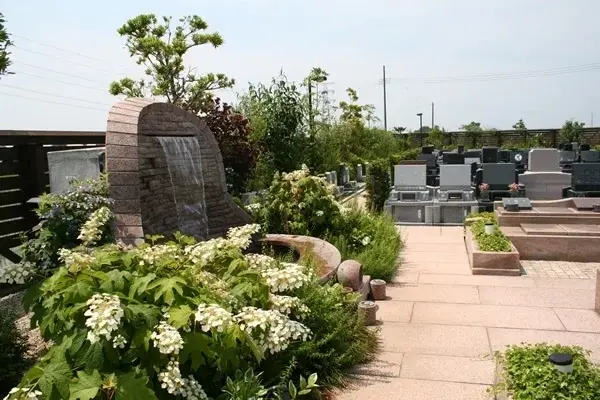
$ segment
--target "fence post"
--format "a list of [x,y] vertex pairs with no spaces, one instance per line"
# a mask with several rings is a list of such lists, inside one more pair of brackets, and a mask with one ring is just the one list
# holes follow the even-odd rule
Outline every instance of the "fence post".
[[[30,199],[38,196],[45,192],[45,186],[46,178],[45,174],[47,167],[44,157],[43,146],[40,144],[30,144],[18,145],[18,149],[20,170],[20,176],[22,180],[22,189],[25,203]],[[25,218],[33,225],[37,222],[37,217],[34,212],[29,212]]]
[[555,148],[557,148],[557,130],[555,129],[554,128],[551,132],[552,143],[552,147]]

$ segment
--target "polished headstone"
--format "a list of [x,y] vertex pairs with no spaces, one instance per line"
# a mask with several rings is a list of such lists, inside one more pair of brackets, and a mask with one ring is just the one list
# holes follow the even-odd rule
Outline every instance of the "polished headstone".
[[454,153],[450,152],[448,153],[444,153],[442,157],[442,160],[443,164],[465,164],[465,158],[464,154],[460,153]]
[[496,147],[487,147],[487,146],[482,148],[481,155],[482,163],[497,163],[498,161],[498,148]]
[[502,198],[503,206],[505,209],[511,205],[517,205],[519,209],[526,210],[531,210],[532,208],[531,202],[529,198]]
[[468,165],[440,165],[440,189],[451,188],[469,188],[471,185],[471,167]]
[[554,149],[533,149],[529,151],[529,159],[528,170],[532,172],[559,172],[560,170],[559,159],[560,161],[560,154],[558,150]]
[[492,190],[508,190],[507,186],[515,182],[515,164],[511,163],[491,163],[487,164],[482,164],[483,173],[482,174],[483,183],[487,183]]
[[600,163],[574,163],[571,175],[571,185],[573,190],[582,191],[595,191],[600,190]]
[[588,150],[584,151],[581,151],[580,156],[580,158],[581,162],[590,163],[596,163],[600,162],[600,152],[596,150]]
[[426,165],[423,164],[419,165],[394,165],[394,186],[399,187],[422,187],[426,186]]

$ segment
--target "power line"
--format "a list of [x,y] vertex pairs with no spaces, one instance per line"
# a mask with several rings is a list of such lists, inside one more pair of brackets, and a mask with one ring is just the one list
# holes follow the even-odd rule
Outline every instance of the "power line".
[[68,100],[78,101],[93,104],[97,104],[105,106],[111,106],[109,104],[94,101],[72,97],[59,95],[53,93],[49,93],[21,87],[16,86],[8,84],[0,84],[0,87],[7,87],[15,89],[20,90],[26,91],[38,94],[67,99]]
[[[90,56],[74,51],[63,48],[45,43],[29,38],[25,37],[21,35],[13,34],[11,32],[11,36],[28,41],[47,47],[64,52],[76,55],[80,57],[89,59],[95,61],[103,62],[108,64],[109,62],[105,60],[98,58]],[[118,65],[121,67],[126,67],[123,65]]]
[[108,90],[101,89],[94,87],[79,84],[71,82],[60,80],[54,79],[47,77],[42,76],[21,71],[14,71],[15,76],[16,75],[25,75],[45,80],[48,80],[56,82],[63,84],[74,86],[85,88],[91,90],[97,91],[99,92],[108,93]]
[[45,56],[47,57],[54,58],[66,61],[71,64],[80,66],[92,69],[101,72],[109,74],[125,74],[124,72],[110,71],[105,69],[99,68],[85,64],[76,62],[75,61],[65,60],[59,56],[40,52],[28,49],[18,46],[13,46],[20,50],[34,54]]
[[27,63],[18,61],[14,61],[13,64],[26,66],[37,69],[46,71],[65,76],[72,78],[83,80],[94,83],[100,83],[105,84],[107,83],[103,82],[97,80],[93,80],[88,78],[73,74],[60,71],[53,69],[42,67]]
[[103,109],[78,105],[59,102],[41,99],[10,93],[2,92],[0,90],[0,95],[2,95],[37,101],[47,103],[58,105],[68,106],[76,108],[95,110],[106,112],[108,111],[107,109]]

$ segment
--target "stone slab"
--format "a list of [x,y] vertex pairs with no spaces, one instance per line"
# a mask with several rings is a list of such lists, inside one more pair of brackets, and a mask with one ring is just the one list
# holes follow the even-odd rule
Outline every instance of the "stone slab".
[[483,286],[479,288],[482,304],[519,306],[542,307],[578,308],[579,309],[594,309],[594,291],[582,289],[546,288],[523,288],[489,287]]
[[414,283],[418,282],[419,278],[419,273],[409,272],[405,270],[401,267],[396,274],[392,279],[392,283],[396,284],[407,283]]
[[411,353],[473,357],[481,357],[490,353],[490,349],[486,329],[482,327],[455,326],[406,323],[395,323],[389,322],[382,325],[380,336],[382,340],[382,347],[384,351]]
[[411,261],[413,262],[403,261],[400,267],[411,273],[436,274],[448,274],[471,275],[471,270],[468,261],[459,263],[427,262]]
[[402,353],[382,352],[377,354],[374,360],[368,363],[355,366],[348,371],[348,373],[353,374],[378,376],[387,377],[400,377],[400,371],[404,354]]
[[[388,300],[386,301],[377,301],[376,303],[379,308],[377,311],[377,319],[386,322],[386,321],[397,322],[409,322],[411,318],[413,306],[414,303],[409,301],[398,301]],[[389,287],[387,291],[389,292]]]
[[453,263],[468,263],[468,257],[466,252],[423,252],[419,252],[403,251],[402,253],[403,261],[410,262],[422,262],[429,263],[433,262],[440,263],[446,260]]
[[426,380],[486,384],[494,384],[495,364],[494,360],[487,358],[475,358],[432,355],[410,353],[404,355],[400,377],[405,378],[422,379]]
[[357,376],[349,382],[348,389],[353,389],[335,395],[336,400],[371,400],[394,399],[412,399],[459,400],[489,400],[489,394],[486,393],[487,385],[461,383],[397,378],[381,378],[375,379],[369,376]]
[[418,281],[420,283],[448,285],[460,285],[483,286],[519,287],[535,287],[535,283],[533,279],[526,277],[517,278],[513,277],[498,276],[466,275],[442,274],[419,274]]
[[471,286],[432,285],[424,284],[408,284],[401,287],[387,287],[387,294],[392,300],[405,301],[437,302],[448,303],[463,303],[476,304],[480,303],[477,287]]
[[557,309],[555,311],[565,327],[567,331],[590,332],[600,333],[600,316],[593,310],[569,309]]
[[528,235],[554,235],[561,236],[566,234],[566,230],[558,224],[530,224],[526,223],[521,225],[522,230]]
[[411,322],[416,323],[458,325],[533,329],[564,330],[563,325],[551,308],[541,308],[510,306],[504,306],[473,304],[447,304],[425,303],[415,303]]
[[547,342],[548,343],[566,345],[575,345],[583,347],[584,349],[592,351],[590,360],[596,363],[600,362],[600,334],[596,333],[589,333],[560,331],[538,330],[513,329],[503,328],[488,328],[489,338],[493,351],[504,351],[507,345],[518,345],[522,343],[530,343],[530,344]]
[[600,236],[600,226],[598,225],[571,224],[561,224],[560,226],[563,228],[567,235],[572,236]]
[[519,197],[517,198],[502,198],[503,206],[504,209],[506,209],[508,205],[512,205],[516,204],[519,208],[519,210],[530,210],[532,209],[531,202],[529,198]]
[[544,277],[542,278],[534,277],[530,278],[535,282],[536,287],[543,288],[554,288],[577,289],[584,289],[593,290],[595,285],[595,281],[590,279],[578,279],[568,278],[564,279],[550,278]]

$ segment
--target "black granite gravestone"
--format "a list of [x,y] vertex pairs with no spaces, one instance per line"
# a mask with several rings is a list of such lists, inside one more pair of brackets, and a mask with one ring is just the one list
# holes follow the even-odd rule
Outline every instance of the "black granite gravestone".
[[582,192],[589,191],[600,191],[600,163],[574,163],[572,167],[571,182],[571,190]]
[[508,185],[515,183],[517,178],[516,173],[516,167],[514,163],[484,163],[482,166],[482,182],[478,182],[478,184],[483,183],[487,183],[489,186],[489,190],[508,191]]
[[502,198],[503,208],[509,211],[528,210],[532,209],[531,201],[527,198],[523,198],[520,197],[516,198]]
[[465,158],[464,154],[456,153],[444,153],[442,159],[443,164],[464,164]]
[[512,162],[511,157],[511,152],[508,150],[499,150],[498,153],[498,162],[501,162],[508,163]]
[[482,163],[497,163],[498,161],[498,148],[496,147],[483,147],[481,152],[482,156]]
[[580,161],[583,163],[596,163],[600,162],[600,152],[596,150],[584,150],[586,151],[581,151],[580,156]]

